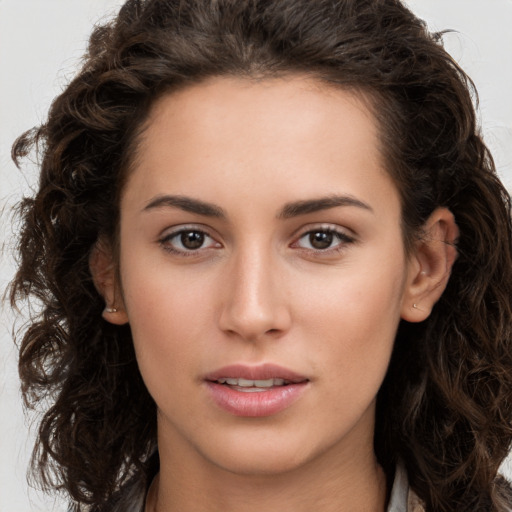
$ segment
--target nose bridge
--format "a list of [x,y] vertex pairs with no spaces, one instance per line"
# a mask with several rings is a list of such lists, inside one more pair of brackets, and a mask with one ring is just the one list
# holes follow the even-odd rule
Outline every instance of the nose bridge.
[[220,318],[221,328],[226,331],[235,332],[242,337],[248,339],[256,339],[267,333],[283,331],[288,328],[290,315],[285,299],[284,290],[279,285],[279,263],[277,255],[273,252],[269,244],[255,236],[249,243],[245,244],[234,251],[231,258],[224,305]]

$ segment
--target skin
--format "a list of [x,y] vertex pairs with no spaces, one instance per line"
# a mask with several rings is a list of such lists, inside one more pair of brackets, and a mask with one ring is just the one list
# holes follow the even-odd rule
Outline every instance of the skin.
[[[387,369],[399,320],[423,321],[444,289],[456,253],[448,244],[458,235],[452,215],[445,209],[436,210],[426,225],[427,236],[410,256],[405,254],[400,221],[400,197],[379,153],[378,127],[365,102],[359,97],[298,76],[293,78],[252,81],[235,78],[216,78],[160,98],[152,108],[121,202],[119,282],[115,278],[111,253],[100,243],[90,262],[97,285],[114,312],[104,312],[111,323],[131,325],[140,371],[158,407],[158,443],[162,468],[150,491],[146,511],[331,511],[386,510],[386,480],[373,452],[375,399]],[[237,417],[216,406],[206,389],[204,375],[230,364],[256,365],[271,362],[308,377],[307,387],[298,400],[280,413],[260,418]],[[205,202],[222,211],[221,217],[188,211],[188,204],[162,199],[163,195]],[[315,211],[293,211],[288,205],[337,196],[342,204],[317,204]],[[198,249],[191,251],[181,244],[180,228],[204,237]],[[324,238],[334,231],[329,247],[318,249],[312,245],[310,234]]]

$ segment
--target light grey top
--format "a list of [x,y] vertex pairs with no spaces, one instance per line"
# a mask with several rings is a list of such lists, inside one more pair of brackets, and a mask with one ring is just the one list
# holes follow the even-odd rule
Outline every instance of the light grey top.
[[424,512],[424,508],[419,499],[409,487],[407,475],[404,465],[400,464],[397,467],[390,498],[390,502],[388,507],[387,512]]
[[409,489],[407,475],[403,465],[398,465],[396,470],[388,508],[386,512],[408,512],[408,497]]

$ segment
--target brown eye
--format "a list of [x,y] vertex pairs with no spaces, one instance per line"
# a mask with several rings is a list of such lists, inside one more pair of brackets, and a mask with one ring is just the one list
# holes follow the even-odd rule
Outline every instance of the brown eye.
[[216,248],[220,248],[222,245],[215,241],[211,236],[199,229],[189,229],[185,228],[176,231],[165,236],[161,239],[159,241],[162,247],[169,252],[182,255],[191,255],[204,249]]
[[341,249],[354,241],[353,237],[348,235],[342,231],[337,229],[323,228],[319,228],[304,233],[292,246],[313,251],[322,252],[327,252],[330,250]]
[[190,250],[195,250],[201,248],[204,243],[205,239],[205,234],[201,232],[197,231],[186,231],[181,233],[180,238],[181,243],[184,248]]
[[309,242],[311,246],[315,249],[320,250],[329,248],[332,244],[334,237],[333,232],[319,231],[317,232],[313,232],[309,233]]

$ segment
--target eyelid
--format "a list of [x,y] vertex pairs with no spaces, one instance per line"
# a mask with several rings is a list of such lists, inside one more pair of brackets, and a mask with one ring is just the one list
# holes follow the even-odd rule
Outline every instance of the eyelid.
[[[163,249],[171,253],[183,256],[193,256],[198,254],[198,253],[209,249],[221,247],[222,245],[212,233],[210,229],[200,224],[181,224],[176,226],[168,227],[158,236],[157,242],[161,245]],[[211,239],[215,243],[210,245],[196,249],[181,249],[172,247],[169,241],[183,233],[192,231],[200,233]]]
[[355,232],[351,229],[347,227],[332,223],[324,222],[319,222],[317,223],[309,223],[305,225],[294,231],[292,235],[293,238],[297,239],[309,233],[317,231],[327,231],[339,234],[340,236],[356,240],[357,236]]
[[[295,233],[293,238],[294,240],[290,246],[291,247],[312,253],[325,254],[332,252],[338,252],[344,249],[347,245],[357,241],[355,234],[349,229],[333,224],[322,223],[315,225],[309,225],[302,227]],[[317,232],[326,232],[334,234],[338,238],[339,243],[332,247],[325,249],[311,249],[298,246],[299,241],[305,236]]]

